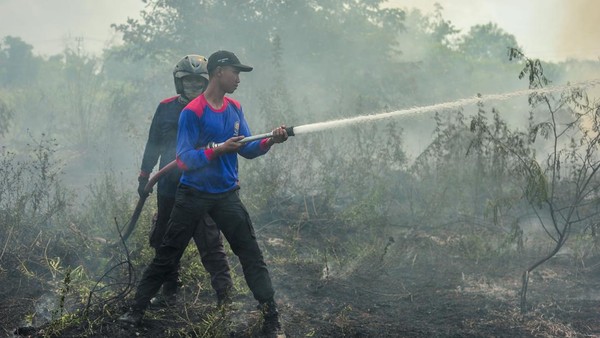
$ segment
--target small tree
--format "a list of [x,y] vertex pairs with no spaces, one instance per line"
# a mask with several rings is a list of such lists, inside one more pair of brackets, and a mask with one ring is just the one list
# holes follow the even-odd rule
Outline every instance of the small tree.
[[[529,104],[531,108],[528,128],[525,133],[515,133],[518,137],[512,139],[522,144],[527,143],[529,148],[544,145],[548,152],[537,156],[535,152],[517,152],[514,143],[508,143],[496,137],[477,116],[472,120],[472,129],[482,137],[492,140],[512,154],[518,160],[514,170],[525,178],[527,183],[523,187],[523,195],[528,201],[544,232],[554,244],[550,252],[527,267],[523,274],[520,300],[521,312],[526,312],[527,289],[531,272],[552,258],[563,246],[576,227],[586,225],[599,212],[589,206],[598,204],[598,191],[600,183],[596,174],[600,168],[600,157],[598,153],[600,138],[600,104],[589,100],[586,93],[580,88],[569,88],[557,98],[550,94],[541,94],[535,93],[529,96]],[[544,75],[543,68],[539,60],[532,60],[526,57],[517,49],[510,49],[510,59],[522,60],[525,64],[518,78],[528,77],[530,89],[540,89],[548,85],[549,81]],[[542,141],[537,136],[543,136]]]

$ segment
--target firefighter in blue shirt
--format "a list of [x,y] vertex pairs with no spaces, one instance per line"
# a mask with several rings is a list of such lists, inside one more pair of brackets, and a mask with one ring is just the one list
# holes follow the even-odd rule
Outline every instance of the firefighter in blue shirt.
[[[146,194],[144,190],[151,172],[160,158],[159,170],[175,159],[178,124],[181,111],[189,102],[198,96],[206,89],[208,82],[207,61],[205,57],[198,55],[186,55],[175,65],[173,73],[176,91],[178,95],[164,100],[159,105],[153,117],[138,179],[139,183],[138,193],[142,196]],[[202,263],[211,276],[211,285],[216,292],[219,303],[229,301],[229,291],[232,286],[230,271],[222,241],[221,233],[212,219],[208,216],[198,219],[199,224],[193,238],[200,254]],[[153,221],[153,225],[149,238],[150,244],[155,250],[159,248],[167,228],[169,217],[175,203],[175,195],[181,174],[181,170],[175,169],[162,176],[157,183],[157,204],[158,210]],[[179,276],[178,269],[174,269],[166,276],[162,286],[162,293],[151,300],[151,305],[167,305],[175,303]]]
[[[241,105],[236,101],[224,95],[234,93],[239,83],[239,73],[252,71],[252,67],[243,65],[233,53],[226,51],[217,51],[210,56],[207,65],[210,76],[209,85],[205,92],[189,103],[182,112],[179,123],[177,142],[177,164],[183,171],[168,229],[163,242],[150,265],[145,270],[137,289],[133,308],[121,317],[121,321],[139,325],[150,299],[158,290],[163,279],[175,269],[187,243],[195,230],[197,220],[207,213],[214,219],[240,261],[246,281],[263,314],[262,332],[269,337],[278,337],[286,335],[282,331],[270,276],[257,242],[251,220],[239,196],[237,163],[238,154],[246,158],[253,158],[265,154],[274,144],[286,141],[288,137],[284,126],[274,129],[270,138],[244,143],[240,142],[244,137],[251,136]],[[211,141],[220,145],[215,148],[200,149],[197,145],[208,145]]]

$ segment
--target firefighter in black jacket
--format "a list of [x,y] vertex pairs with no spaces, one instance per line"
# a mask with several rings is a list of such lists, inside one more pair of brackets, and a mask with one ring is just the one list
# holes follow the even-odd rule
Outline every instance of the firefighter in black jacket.
[[[198,55],[187,55],[176,64],[173,73],[176,91],[178,95],[164,100],[159,104],[152,121],[143,157],[140,174],[138,178],[139,184],[138,192],[141,197],[145,195],[144,188],[154,167],[160,157],[159,170],[176,158],[176,142],[179,117],[182,110],[189,102],[201,94],[206,88],[208,81],[207,61],[205,57]],[[207,215],[201,224],[196,227],[196,232],[193,238],[200,254],[202,263],[211,276],[211,285],[216,292],[219,304],[230,301],[229,294],[232,284],[229,265],[223,245],[221,233],[212,219]],[[176,168],[160,178],[157,184],[157,201],[158,211],[154,218],[153,225],[149,238],[151,247],[157,250],[161,244],[167,228],[169,217],[175,203],[175,194],[181,174],[180,170]],[[151,300],[151,304],[157,306],[174,304],[178,286],[179,274],[177,270],[162,284],[162,293]]]

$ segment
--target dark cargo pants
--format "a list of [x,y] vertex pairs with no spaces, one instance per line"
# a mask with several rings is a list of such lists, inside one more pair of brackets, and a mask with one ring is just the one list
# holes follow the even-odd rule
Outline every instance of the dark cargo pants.
[[[223,245],[221,233],[213,220],[207,215],[198,221],[193,237],[203,265],[211,277],[211,285],[217,293],[225,292],[232,287],[232,283],[229,266]],[[158,210],[157,217],[149,236],[150,246],[158,250],[161,244],[168,227],[169,218],[175,204],[175,198],[159,195],[157,196]],[[162,293],[166,296],[174,295],[177,291],[179,274],[179,263],[177,268],[165,276]],[[185,247],[189,244],[186,242]]]
[[219,194],[204,193],[185,185],[180,184],[177,191],[175,205],[169,221],[169,226],[161,244],[152,262],[146,269],[138,286],[135,298],[135,308],[142,310],[146,308],[150,300],[156,293],[167,276],[176,270],[186,245],[195,233],[197,223],[207,213],[212,217],[229,243],[232,250],[238,257],[242,266],[245,279],[256,300],[263,303],[273,300],[274,293],[270,277],[260,249],[258,245],[250,218],[246,209],[241,201],[237,190]]

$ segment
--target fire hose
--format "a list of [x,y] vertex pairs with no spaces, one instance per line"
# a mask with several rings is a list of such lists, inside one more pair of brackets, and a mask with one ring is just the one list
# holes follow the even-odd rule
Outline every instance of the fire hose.
[[[150,178],[144,189],[144,195],[139,198],[133,213],[127,225],[126,225],[122,234],[122,241],[127,241],[135,228],[146,200],[153,188],[160,178],[177,166],[176,159],[166,165]],[[243,138],[238,142],[243,144],[258,140],[269,138],[273,137],[273,132],[268,132],[270,133],[258,134]],[[217,143],[211,142],[206,146],[198,149],[207,149],[216,148],[224,143]],[[285,128],[288,136],[294,136],[293,126]]]

